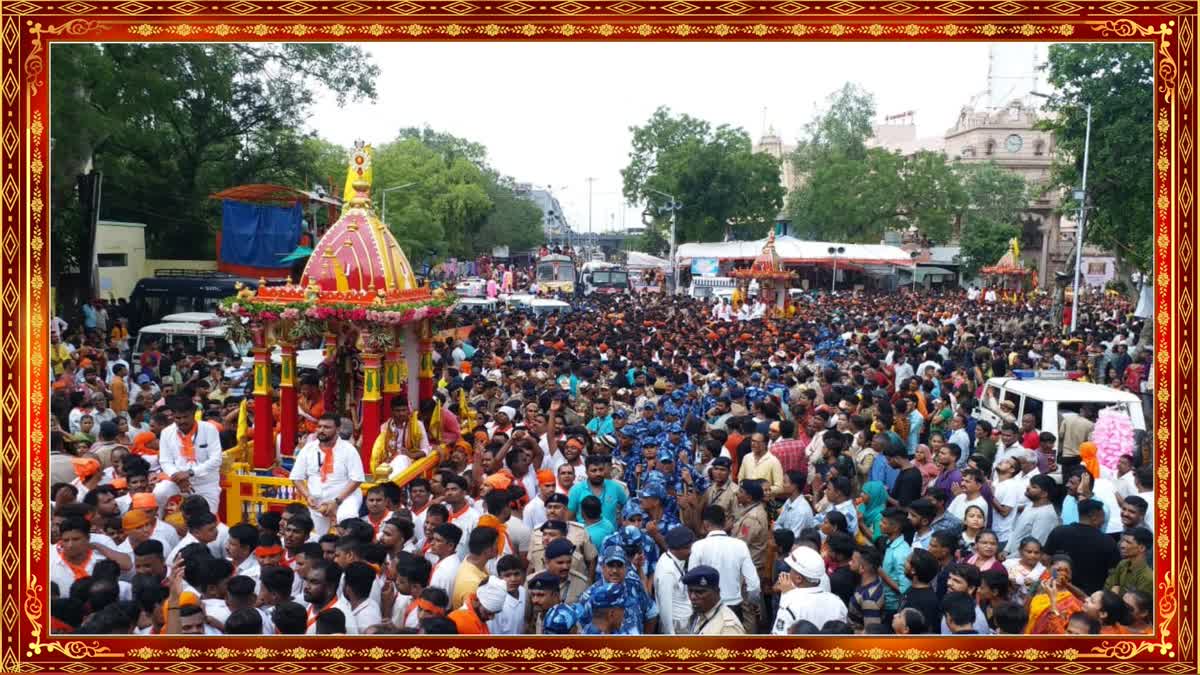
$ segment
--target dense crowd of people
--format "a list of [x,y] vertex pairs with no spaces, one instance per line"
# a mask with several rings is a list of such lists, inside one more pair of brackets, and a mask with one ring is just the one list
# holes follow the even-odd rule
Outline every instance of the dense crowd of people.
[[[1067,412],[1056,429],[995,400],[999,425],[979,419],[987,379],[1025,370],[1064,373],[1150,398],[1153,358],[1126,301],[1110,295],[1088,296],[1071,338],[1049,321],[1049,300],[1036,296],[1006,303],[964,291],[807,293],[782,318],[769,311],[724,313],[713,301],[652,294],[577,300],[570,314],[539,316],[517,309],[459,316],[472,327],[469,337],[436,342],[437,399],[416,406],[397,398],[363,467],[358,411],[304,407],[297,451],[278,468],[295,484],[295,501],[283,509],[228,519],[221,509],[221,452],[234,446],[248,372],[236,354],[184,354],[176,345],[146,351],[131,365],[127,334],[53,320],[50,589],[54,633],[219,634],[1033,634],[1149,633],[1153,631],[1153,472],[1144,434],[1097,434],[1098,405]],[[441,463],[412,482],[368,484],[378,463],[401,469],[437,450]],[[305,378],[302,399],[319,399],[324,379]]]

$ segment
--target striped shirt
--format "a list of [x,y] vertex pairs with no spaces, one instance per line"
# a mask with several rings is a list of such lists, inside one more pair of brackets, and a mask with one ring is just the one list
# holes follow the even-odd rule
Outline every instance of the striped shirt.
[[856,632],[861,632],[868,626],[882,623],[882,619],[884,608],[884,584],[878,577],[875,581],[860,586],[855,590],[848,608],[848,621]]

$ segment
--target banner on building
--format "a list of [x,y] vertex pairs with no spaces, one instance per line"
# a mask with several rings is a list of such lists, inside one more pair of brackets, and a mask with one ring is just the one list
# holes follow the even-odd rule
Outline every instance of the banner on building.
[[719,276],[719,260],[716,258],[696,258],[692,260],[691,269],[691,273],[695,276]]

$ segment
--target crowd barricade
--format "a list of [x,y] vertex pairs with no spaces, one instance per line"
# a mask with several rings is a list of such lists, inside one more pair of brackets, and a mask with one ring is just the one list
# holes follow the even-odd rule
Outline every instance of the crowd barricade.
[[[254,470],[248,458],[252,456],[252,445],[248,442],[227,452],[222,477],[222,498],[224,502],[224,522],[229,525],[245,522],[257,525],[258,517],[263,513],[282,510],[287,504],[302,500],[290,478],[273,475],[261,475]],[[441,460],[441,453],[434,449],[428,456],[414,463],[392,481],[402,488],[418,477],[431,474]],[[364,493],[378,483],[374,482],[365,482],[359,487]]]

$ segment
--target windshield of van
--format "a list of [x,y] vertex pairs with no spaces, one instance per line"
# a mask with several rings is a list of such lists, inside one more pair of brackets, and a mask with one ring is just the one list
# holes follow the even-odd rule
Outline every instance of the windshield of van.
[[628,287],[628,274],[623,271],[615,271],[605,270],[592,273],[592,281],[594,285],[599,286]]

